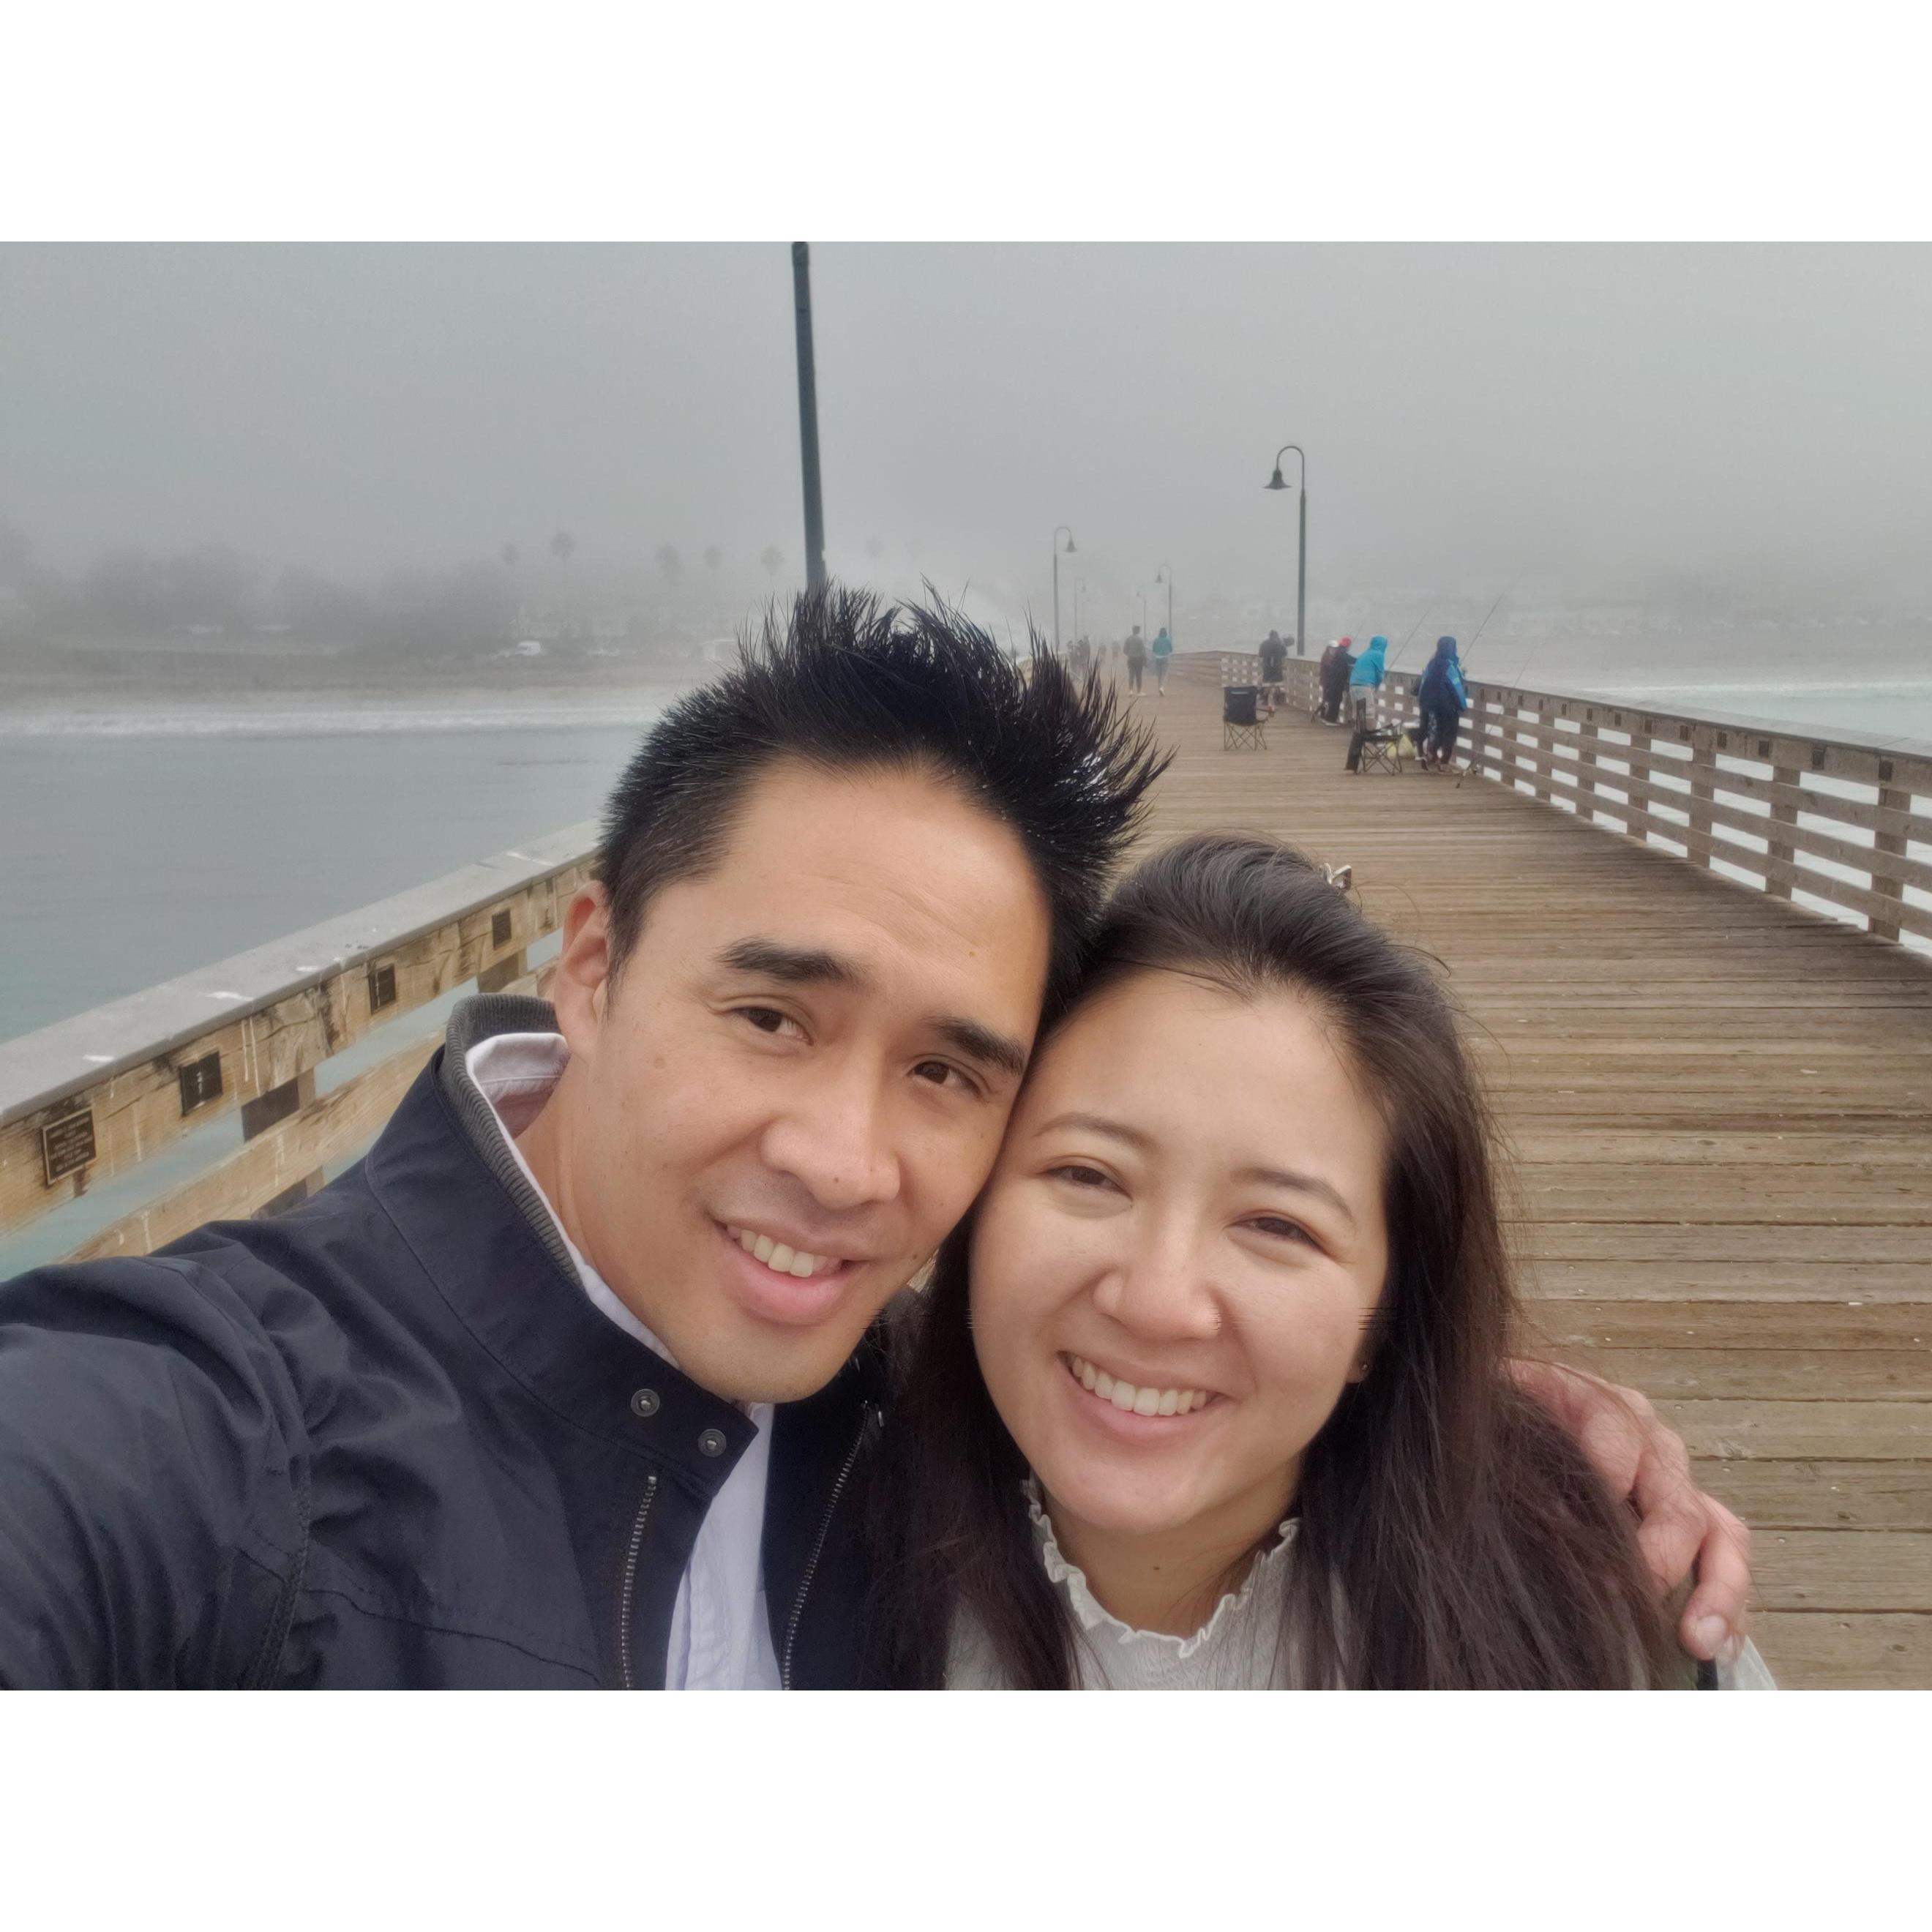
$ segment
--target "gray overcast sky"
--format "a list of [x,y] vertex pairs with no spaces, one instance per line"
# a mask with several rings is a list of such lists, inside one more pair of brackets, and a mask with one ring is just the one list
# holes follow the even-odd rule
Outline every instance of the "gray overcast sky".
[[[1292,581],[1292,500],[1262,490],[1276,445],[1292,437],[1310,452],[1311,577],[1317,584],[1462,585],[1526,574],[1591,584],[1674,568],[1828,586],[1862,571],[1924,583],[1932,427],[1932,248],[880,245],[814,248],[814,274],[828,546],[834,570],[905,585],[920,573],[1046,603],[1048,532],[1071,524],[1089,581],[1118,593],[1169,562],[1188,591],[1280,590]],[[209,540],[347,574],[490,554],[506,539],[534,550],[566,526],[590,558],[716,542],[740,559],[776,542],[795,569],[801,554],[789,257],[784,246],[0,247],[0,512],[68,568],[111,544],[168,549]]]

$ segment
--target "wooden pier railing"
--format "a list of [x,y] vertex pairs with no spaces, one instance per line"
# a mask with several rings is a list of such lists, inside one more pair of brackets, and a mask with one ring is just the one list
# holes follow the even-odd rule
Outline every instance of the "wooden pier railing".
[[[570,896],[587,874],[595,830],[587,823],[230,960],[0,1046],[0,1234],[19,1229],[240,1112],[240,1147],[211,1146],[200,1172],[76,1239],[76,1256],[146,1252],[211,1219],[248,1216],[301,1198],[373,1136],[436,1043],[428,1032],[328,1085],[329,1064],[368,1037],[469,982],[487,991],[530,986],[527,948],[557,929]],[[1916,950],[1932,951],[1932,760],[1918,749],[1472,681],[1460,746],[1463,767],[1603,829]],[[1204,653],[1176,660],[1182,682],[1258,681],[1257,658]],[[1415,673],[1396,670],[1375,698],[1376,722],[1419,726]],[[1301,729],[1316,699],[1316,662],[1289,660],[1280,729]]]
[[[1469,680],[1458,757],[1462,767],[1616,833],[1890,940],[1932,952],[1932,756],[1922,748],[1797,730],[1791,727]],[[1391,670],[1376,696],[1372,716],[1378,725],[1405,724],[1420,738],[1419,672]],[[1306,718],[1316,705],[1318,665],[1311,658],[1288,661],[1283,694],[1290,713]],[[1215,660],[1222,684],[1259,682],[1258,658],[1222,655]]]
[[171,982],[0,1045],[0,1232],[20,1228],[240,1112],[242,1144],[224,1154],[214,1146],[202,1172],[79,1241],[72,1258],[148,1252],[211,1219],[238,1218],[285,1204],[311,1192],[328,1164],[358,1151],[376,1131],[440,1040],[440,1029],[410,1039],[388,1055],[319,1092],[317,1076],[351,1047],[469,982],[481,990],[524,990],[533,985],[527,949],[559,928],[569,898],[588,874],[596,829],[586,823]]

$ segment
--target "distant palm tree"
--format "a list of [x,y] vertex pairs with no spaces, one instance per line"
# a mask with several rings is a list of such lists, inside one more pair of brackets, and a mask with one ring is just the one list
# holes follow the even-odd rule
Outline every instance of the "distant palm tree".
[[721,567],[724,555],[720,547],[714,544],[706,547],[704,553],[704,561],[707,570],[715,572]]
[[554,536],[550,541],[550,548],[552,554],[562,564],[568,566],[577,547],[577,540],[567,530],[560,530]]
[[885,546],[883,539],[874,535],[868,539],[866,547],[868,554],[875,563],[882,554]]
[[656,560],[670,586],[674,590],[681,581],[683,567],[681,556],[675,546],[667,544],[659,547],[656,553]]
[[760,560],[770,576],[775,579],[783,562],[782,554],[777,547],[769,545],[761,551]]
[[520,562],[520,553],[518,545],[514,542],[505,542],[499,553],[502,561],[506,568],[514,570]]

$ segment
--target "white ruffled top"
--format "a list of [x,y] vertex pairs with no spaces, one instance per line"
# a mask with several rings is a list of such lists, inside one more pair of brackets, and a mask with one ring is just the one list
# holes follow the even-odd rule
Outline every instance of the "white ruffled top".
[[[1187,1637],[1132,1628],[1106,1610],[1094,1595],[1084,1573],[1062,1553],[1034,1478],[1024,1485],[1028,1515],[1048,1576],[1069,1604],[1078,1629],[1076,1655],[1078,1688],[1084,1690],[1234,1690],[1288,1688],[1290,1680],[1282,1639],[1281,1604],[1295,1527],[1292,1519],[1280,1525],[1276,1540],[1252,1562],[1239,1588],[1223,1595],[1204,1625]],[[947,1678],[949,1689],[1005,1688],[1005,1681],[984,1634],[964,1618],[953,1641]]]
[[[1036,1479],[1029,1476],[1024,1487],[1029,1518],[1048,1579],[1066,1599],[1077,1625],[1076,1688],[1083,1690],[1253,1690],[1293,1688],[1292,1662],[1282,1628],[1281,1606],[1297,1525],[1292,1518],[1279,1526],[1276,1540],[1253,1562],[1239,1588],[1223,1595],[1205,1624],[1189,1637],[1134,1628],[1108,1612],[1094,1595],[1084,1573],[1061,1552]],[[947,1677],[948,1689],[990,1690],[1010,1688],[984,1632],[963,1616],[951,1646]],[[1747,1642],[1736,1663],[1719,1669],[1720,1686],[1725,1689],[1775,1690],[1775,1683],[1755,1646]]]

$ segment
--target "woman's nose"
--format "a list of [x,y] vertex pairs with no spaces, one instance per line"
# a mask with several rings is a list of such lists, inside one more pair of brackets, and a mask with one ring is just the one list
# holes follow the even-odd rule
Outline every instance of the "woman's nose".
[[1174,1231],[1156,1236],[1125,1256],[1103,1276],[1094,1292],[1096,1307],[1120,1325],[1156,1340],[1190,1340],[1210,1338],[1220,1327],[1220,1306],[1204,1256],[1189,1233]]

